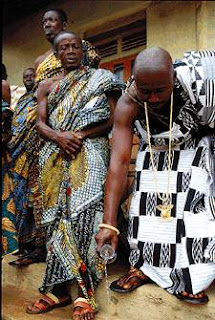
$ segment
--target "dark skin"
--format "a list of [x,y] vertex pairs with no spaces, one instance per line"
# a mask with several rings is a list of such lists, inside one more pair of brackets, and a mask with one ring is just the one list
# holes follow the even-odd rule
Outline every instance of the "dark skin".
[[[116,99],[111,92],[108,96],[108,103],[110,107],[111,115],[107,122],[79,132],[56,132],[47,125],[48,114],[47,116],[47,97],[53,88],[63,76],[60,77],[49,79],[39,85],[38,92],[38,110],[36,126],[38,131],[45,139],[50,140],[58,144],[64,154],[69,158],[73,159],[81,149],[83,140],[89,137],[93,137],[105,135],[111,129],[113,121],[113,113],[116,103]],[[60,36],[57,46],[57,56],[61,61],[64,68],[64,75],[73,70],[79,67],[82,59],[82,47],[81,40],[72,34],[65,34]],[[89,304],[84,307],[75,307],[73,317],[74,320],[87,320],[94,319],[95,314],[92,309],[89,309]],[[27,308],[32,311],[37,311],[37,307],[33,305]],[[81,290],[79,290],[79,296],[83,296]]]
[[[2,99],[10,105],[11,102],[11,98],[10,87],[6,80],[2,80]],[[11,134],[9,134],[6,132],[4,133],[2,133],[2,143],[6,145],[10,140],[11,138]]]
[[[52,45],[55,36],[62,31],[66,30],[67,26],[67,23],[65,22],[62,23],[57,12],[50,10],[52,11],[47,11],[44,15],[42,20],[42,24],[43,30],[45,34],[46,38],[51,44]],[[51,48],[44,54],[40,56],[35,60],[35,65],[34,63],[35,70],[36,70],[39,64],[45,60],[47,56],[51,54],[53,52],[53,48]]]
[[[123,95],[119,100],[117,104],[114,119],[112,142],[112,150],[110,164],[108,171],[105,189],[104,213],[103,222],[112,226],[117,227],[117,214],[120,202],[126,183],[129,167],[131,154],[133,134],[132,125],[134,119],[138,117],[140,106],[130,99],[128,95]],[[170,99],[174,84],[174,73],[170,56],[161,50],[158,50],[159,57],[159,61],[153,60],[149,57],[145,56],[140,56],[138,61],[136,61],[134,72],[134,76],[137,93],[142,102],[147,102],[148,106],[160,110],[161,114],[167,112],[164,109]],[[97,242],[97,250],[99,251],[104,244],[109,243],[116,251],[118,244],[118,237],[115,231],[105,228],[101,228],[95,238]],[[126,283],[119,279],[117,284],[127,288],[134,285],[138,282],[137,275]],[[203,293],[193,296],[195,298],[201,298]],[[187,291],[181,294],[188,295]]]
[[6,80],[2,80],[2,99],[9,104],[11,103],[11,98],[10,87]]
[[35,81],[35,71],[33,69],[30,68],[26,69],[23,73],[23,82],[26,88],[27,92],[29,92],[33,89]]

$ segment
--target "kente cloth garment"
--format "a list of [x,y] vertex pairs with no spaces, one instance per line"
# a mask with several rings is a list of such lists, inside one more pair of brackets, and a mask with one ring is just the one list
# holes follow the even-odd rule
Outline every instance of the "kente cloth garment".
[[16,218],[15,213],[15,209],[13,193],[13,185],[11,176],[9,168],[10,158],[9,154],[7,150],[6,139],[4,140],[5,135],[9,133],[11,124],[12,118],[13,113],[9,106],[6,102],[2,101],[2,139],[3,137],[2,146],[2,205],[2,257],[8,254],[13,253],[18,250],[17,231],[16,233],[15,222]]
[[9,144],[9,148],[11,157],[11,163],[10,165],[13,178],[14,192],[14,197],[16,209],[16,228],[17,228],[20,247],[29,242],[35,241],[39,245],[41,242],[41,246],[45,241],[45,237],[44,230],[39,227],[41,218],[41,203],[39,193],[39,185],[37,179],[39,170],[38,169],[38,156],[39,140],[38,135],[35,129],[36,114],[35,111],[37,102],[33,92],[26,92],[19,100],[15,108],[11,127],[12,131],[12,138]]
[[20,87],[17,85],[11,85],[10,88],[11,95],[11,99],[10,108],[14,111],[16,105],[18,101],[26,92],[26,88],[24,87]]
[[[184,291],[195,294],[204,290],[215,280],[215,213],[214,198],[215,194],[214,185],[214,165],[211,144],[210,127],[214,127],[214,115],[215,111],[214,98],[214,73],[211,79],[205,70],[209,70],[211,65],[215,66],[214,54],[205,60],[203,54],[198,53],[201,58],[198,63],[199,68],[201,62],[201,81],[201,86],[205,91],[201,90],[201,98],[194,90],[195,103],[189,99],[189,92],[181,81],[182,69],[178,78],[177,65],[175,69],[178,79],[173,90],[173,109],[172,142],[170,180],[168,202],[172,204],[171,217],[166,219],[161,217],[161,211],[156,207],[163,203],[158,196],[158,191],[163,198],[168,192],[167,188],[168,182],[168,153],[169,135],[168,120],[165,126],[165,106],[162,110],[163,117],[159,118],[159,111],[149,110],[149,118],[153,156],[156,172],[153,171],[148,144],[144,111],[144,107],[139,100],[133,82],[127,89],[127,94],[140,105],[139,120],[135,119],[135,127],[140,139],[140,143],[136,163],[136,180],[130,207],[128,238],[131,247],[130,264],[141,270],[156,283],[172,294]],[[196,85],[195,78],[192,78],[191,89]],[[166,108],[169,114],[169,103]],[[192,65],[191,57],[188,65]],[[204,91],[207,97],[202,97]],[[200,105],[200,99],[204,102]]]
[[[63,155],[59,147],[51,141],[46,141],[39,154],[40,177],[43,199],[43,223],[48,226],[48,244],[47,267],[41,292],[46,292],[55,284],[70,280],[76,279],[84,294],[93,308],[97,308],[94,296],[94,287],[103,274],[103,264],[96,252],[96,244],[94,236],[98,229],[98,224],[102,221],[103,211],[103,195],[109,157],[108,135],[100,137],[88,138],[83,141],[83,147],[74,160],[70,160]],[[116,90],[121,90],[123,85],[117,77],[107,70],[80,67],[80,69],[71,72],[53,89],[48,98],[48,125],[55,131],[70,131],[75,132],[83,130],[91,126],[100,124],[110,118],[110,112],[106,93]]]
[[[40,63],[37,69],[36,73],[36,77],[35,79],[36,85],[45,79],[48,78],[59,75],[63,72],[63,68],[60,60],[56,58],[56,56],[52,52],[44,61]],[[89,66],[93,68],[98,68],[99,63],[101,59],[96,49],[90,42],[83,40],[82,41],[83,53],[83,57],[82,64],[85,66]]]
[[38,66],[36,72],[35,82],[35,86],[38,87],[39,83],[45,79],[54,77],[62,73],[63,72],[63,68],[60,60],[59,60],[55,57],[54,53],[52,53],[46,57]]

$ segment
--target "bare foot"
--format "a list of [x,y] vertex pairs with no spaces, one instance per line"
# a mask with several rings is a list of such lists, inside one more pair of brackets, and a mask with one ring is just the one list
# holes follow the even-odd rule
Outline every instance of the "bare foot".
[[208,302],[209,300],[208,296],[203,292],[205,291],[200,292],[196,294],[192,294],[185,291],[182,292],[177,294],[176,293],[176,297],[181,300],[192,304],[204,304]]
[[94,311],[87,300],[88,299],[83,298],[79,298],[75,300],[73,306],[73,320],[89,320],[94,319],[95,313]]

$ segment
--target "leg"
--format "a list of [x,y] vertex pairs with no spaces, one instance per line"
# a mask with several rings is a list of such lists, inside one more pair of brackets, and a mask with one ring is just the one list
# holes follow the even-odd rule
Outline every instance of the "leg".
[[35,249],[35,250],[20,257],[16,260],[8,263],[13,266],[20,267],[27,266],[33,263],[35,263],[44,262],[46,258],[46,250],[45,246],[43,246]]

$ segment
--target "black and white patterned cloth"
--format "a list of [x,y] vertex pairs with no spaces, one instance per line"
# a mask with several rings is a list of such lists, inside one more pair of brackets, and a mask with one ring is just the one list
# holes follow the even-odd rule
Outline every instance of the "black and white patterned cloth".
[[208,134],[210,128],[214,128],[215,116],[215,56],[214,52],[191,52],[185,54],[185,58],[175,64],[175,68],[178,80],[175,85],[174,93],[179,93],[174,100],[174,106],[178,107],[178,113],[174,118],[172,133],[171,171],[169,193],[169,202],[173,204],[170,219],[165,219],[160,216],[160,211],[155,207],[162,203],[157,194],[165,195],[167,191],[168,171],[168,144],[169,130],[158,133],[153,128],[153,122],[150,123],[153,157],[157,173],[157,187],[156,185],[147,141],[145,117],[135,121],[135,127],[140,139],[140,144],[136,162],[136,181],[130,208],[128,238],[131,248],[130,263],[150,277],[153,281],[173,294],[178,292],[185,291],[195,294],[204,290],[215,280],[215,228],[214,183],[215,177],[212,144],[212,135]]

